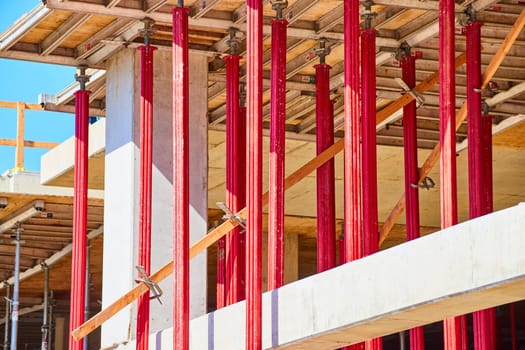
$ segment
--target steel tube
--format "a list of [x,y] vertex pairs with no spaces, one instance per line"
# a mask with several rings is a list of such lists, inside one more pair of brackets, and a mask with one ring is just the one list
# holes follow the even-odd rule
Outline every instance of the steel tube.
[[[480,29],[483,23],[479,22],[470,22],[466,27],[467,60],[466,64],[467,82],[467,98],[468,142],[469,198],[469,212],[470,220],[486,214],[486,195],[487,191],[485,188],[485,162],[492,161],[484,158],[484,146],[485,138],[483,134],[483,130],[481,96],[481,34]],[[473,313],[474,350],[487,350],[495,348],[495,313],[493,308],[479,311]]]
[[173,240],[174,244],[173,257],[174,266],[173,285],[173,318],[174,322],[173,345],[173,350],[189,350],[189,206],[189,137],[188,133],[189,113],[188,38],[188,24],[189,8],[177,7],[172,10],[173,18],[173,146],[173,180],[174,214]]
[[49,324],[48,319],[49,297],[49,267],[45,264],[41,264],[44,272],[44,283],[43,302],[44,306],[43,311],[43,316],[41,332],[42,332],[41,346],[41,350],[48,350],[48,344]]
[[[360,78],[360,14],[359,1],[351,0],[344,0],[344,7],[344,81],[344,184],[344,261],[349,262],[363,257],[363,241],[361,195],[361,121]],[[364,350],[364,343],[347,346],[344,350]]]
[[81,340],[75,340],[70,333],[84,322],[84,310],[86,269],[87,223],[87,196],[88,174],[88,147],[89,91],[81,89],[75,93],[75,112],[76,116],[75,123],[75,156],[74,179],[73,232],[73,238],[71,280],[71,292],[69,350],[83,350],[83,343]]
[[[85,289],[84,312],[84,318],[85,320],[89,319],[90,315],[90,310],[89,306],[90,302],[90,247],[88,244],[87,248],[86,259],[86,276]],[[89,336],[87,336],[83,338],[84,345],[84,349],[88,349],[89,341]]]
[[21,224],[17,222],[17,227],[15,230],[15,248],[16,246],[15,255],[13,295],[11,306],[11,335],[10,350],[17,350],[17,345],[19,309],[19,288],[20,280],[19,282],[20,266],[20,249],[21,241],[20,237],[22,229],[21,228]]
[[4,342],[3,346],[4,350],[7,350],[9,347],[9,322],[10,308],[11,310],[10,303],[10,286],[8,283],[4,282],[6,285],[6,301],[5,310],[4,331]]
[[[403,109],[404,159],[405,186],[406,204],[406,224],[407,240],[412,240],[420,237],[419,204],[419,191],[418,184],[419,180],[417,134],[416,101],[414,100],[407,105]],[[410,55],[405,57],[401,60],[402,74],[403,80],[411,90],[416,84],[416,75],[415,56]],[[424,349],[424,327],[417,327],[409,330],[410,350],[420,350]]]
[[262,345],[262,94],[262,42],[263,32],[262,27],[263,11],[262,0],[247,0],[247,24],[246,28],[247,60],[247,154],[247,240],[246,309],[246,350],[262,350]]
[[[152,180],[153,116],[153,54],[156,48],[148,45],[139,47],[141,55],[140,119],[140,150],[139,207],[139,222],[138,255],[137,264],[142,267],[149,277],[151,270],[151,230],[152,196]],[[150,305],[150,293],[148,292],[141,295],[137,301],[137,317],[136,350],[148,350]]]
[[345,253],[347,262],[361,258],[363,254],[363,242],[361,202],[361,150],[360,146],[361,130],[360,120],[361,116],[360,93],[360,77],[359,42],[360,38],[359,31],[360,16],[359,11],[359,2],[354,0],[344,0],[344,31],[345,35],[344,46],[345,67],[344,104],[344,193],[344,211]]
[[[331,159],[317,169],[316,184],[317,182],[317,272],[322,272],[335,267],[335,175],[334,160]],[[318,155],[333,144],[334,140],[334,126],[332,112],[332,105],[329,88],[330,80],[330,66],[326,64],[315,64],[316,76],[316,150]]]
[[271,46],[271,92],[270,101],[271,105],[270,116],[270,143],[269,166],[269,195],[268,218],[268,291],[281,287],[284,283],[284,208],[285,200],[284,187],[285,165],[285,135],[286,113],[286,38],[288,21],[281,19],[273,19],[272,23]]
[[[363,115],[362,138],[362,167],[363,225],[364,236],[363,249],[363,255],[366,256],[376,253],[379,249],[378,218],[377,195],[377,169],[376,130],[376,67],[375,63],[376,47],[376,39],[377,31],[373,29],[366,29],[361,31],[361,55],[362,89],[362,111]],[[365,342],[366,349],[377,350],[382,349],[382,342],[381,338],[376,338]]]
[[[246,140],[247,135],[246,130],[246,117],[247,115],[246,106],[242,105],[242,98],[241,101],[241,105],[239,111],[239,128],[241,131],[239,134],[239,142],[242,146],[242,148],[238,150],[239,156],[239,160],[238,169],[241,175],[239,182],[243,184],[239,190],[239,197],[242,201],[241,208],[246,207],[246,186],[247,182],[246,177],[247,173],[246,168],[247,155],[246,150],[247,145]],[[239,299],[244,301],[246,294],[246,269],[247,261],[246,256],[247,252],[246,245],[246,233],[244,233],[239,236],[238,268],[239,278],[239,282],[241,286],[239,290]]]
[[[454,10],[455,2],[451,0],[441,0],[439,4],[439,55],[440,123],[440,145],[441,149],[440,176],[441,229],[455,225],[457,221],[457,195],[455,147],[456,140],[455,123],[455,68],[454,64],[455,44],[455,15]],[[444,338],[445,350],[460,350],[462,342],[461,316],[444,320]]]
[[[243,135],[246,131],[239,111],[240,107],[239,62],[241,57],[236,55],[225,56],[226,64],[226,175],[226,205],[234,214],[244,208],[245,204],[245,144]],[[225,287],[226,306],[241,301],[241,291],[244,286],[240,274],[240,244],[241,228],[237,226],[225,236],[226,244]]]
[[484,190],[484,196],[483,200],[484,204],[483,214],[493,213],[493,171],[492,158],[493,160],[492,151],[492,119],[490,115],[485,115],[481,117],[482,121],[482,128],[483,148],[482,150],[483,154],[482,156],[483,160],[482,164],[483,168],[483,182],[482,187]]
[[377,252],[379,248],[378,233],[377,185],[377,167],[376,163],[377,159],[376,142],[376,89],[375,66],[375,53],[376,49],[375,40],[377,33],[374,29],[366,29],[361,32],[362,98],[363,127],[362,142],[362,150],[363,154],[362,165],[362,170],[364,175],[362,180],[363,192],[363,211],[364,247],[364,257]]

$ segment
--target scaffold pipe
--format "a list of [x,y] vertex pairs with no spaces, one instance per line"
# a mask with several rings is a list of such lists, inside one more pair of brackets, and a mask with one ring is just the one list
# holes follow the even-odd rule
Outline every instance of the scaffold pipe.
[[262,73],[263,2],[259,0],[247,0],[247,24],[246,28],[247,56],[247,150],[247,239],[246,310],[246,350],[262,350],[262,344],[262,94]]
[[189,84],[188,67],[189,63],[188,56],[188,23],[189,9],[181,6],[172,9],[173,21],[173,144],[173,180],[174,214],[173,239],[174,248],[173,253],[174,270],[173,281],[173,350],[189,350],[189,206]]

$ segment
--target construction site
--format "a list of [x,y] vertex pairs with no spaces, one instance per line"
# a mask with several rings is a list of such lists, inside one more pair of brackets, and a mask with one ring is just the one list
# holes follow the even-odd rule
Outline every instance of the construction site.
[[[0,146],[15,148],[14,166],[0,176],[0,296],[0,337],[4,350],[96,350],[100,349],[181,350],[343,349],[348,350],[525,350],[525,204],[525,73],[525,3],[519,0],[185,0],[44,0],[0,34],[0,63],[18,60],[76,67],[78,73],[58,91],[45,91],[31,101],[7,101],[0,95],[0,108],[12,109],[17,117],[16,139],[0,138]],[[24,134],[25,111],[73,113],[76,133],[63,143],[27,139]],[[47,149],[38,172],[24,171],[24,148]]]

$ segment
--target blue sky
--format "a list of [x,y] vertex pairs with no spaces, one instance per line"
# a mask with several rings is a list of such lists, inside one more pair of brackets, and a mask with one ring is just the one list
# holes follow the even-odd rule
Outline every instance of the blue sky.
[[[10,60],[0,58],[0,101],[20,101],[32,103],[37,103],[38,93],[56,93],[74,81],[75,68],[29,62]],[[74,115],[69,114],[34,111],[26,111],[25,136],[26,140],[62,142],[74,134]],[[41,2],[38,0],[20,0],[16,1],[0,1],[0,32],[3,32],[25,13],[37,6]],[[0,109],[0,138],[14,139],[16,135],[16,109]],[[29,171],[38,171],[40,167],[40,158],[47,150],[25,148],[25,168]],[[0,174],[6,170],[14,167],[14,147],[0,146]]]

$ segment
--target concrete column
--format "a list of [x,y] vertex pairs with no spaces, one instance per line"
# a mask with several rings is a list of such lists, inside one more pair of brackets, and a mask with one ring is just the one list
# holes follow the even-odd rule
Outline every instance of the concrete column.
[[[105,186],[105,223],[104,246],[103,306],[109,304],[134,286],[137,275],[136,271],[138,210],[139,140],[140,57],[136,50],[127,49],[121,51],[109,60],[107,78],[107,108]],[[152,272],[172,259],[172,229],[173,225],[172,182],[172,128],[171,95],[172,89],[171,52],[155,51],[154,74],[154,115],[152,237]],[[207,57],[193,54],[190,64],[190,151],[191,155],[190,174],[190,218],[191,242],[195,241],[207,233]],[[101,347],[118,344],[135,338],[136,306],[132,304],[102,326]],[[191,262],[191,317],[202,315],[206,310],[206,255],[202,254]],[[171,297],[163,297],[161,306],[157,301],[152,301],[150,331],[154,332],[172,326]],[[172,294],[171,279],[159,284],[167,296]]]

